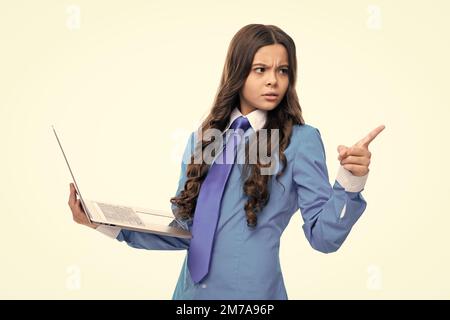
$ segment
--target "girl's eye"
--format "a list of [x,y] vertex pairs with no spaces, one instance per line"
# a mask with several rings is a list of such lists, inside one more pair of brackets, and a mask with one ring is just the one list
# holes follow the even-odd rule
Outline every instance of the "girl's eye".
[[[283,73],[287,74],[288,73],[288,69],[286,68],[282,68],[284,69],[279,69],[283,71]],[[262,70],[266,68],[263,67],[259,67],[254,69],[256,71],[260,69],[262,69]],[[258,71],[257,73],[259,73]]]

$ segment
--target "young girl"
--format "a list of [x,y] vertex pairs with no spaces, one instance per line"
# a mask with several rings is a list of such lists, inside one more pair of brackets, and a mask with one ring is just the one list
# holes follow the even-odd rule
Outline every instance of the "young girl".
[[[177,218],[172,225],[182,220],[192,233],[193,239],[184,239],[91,224],[86,219],[72,183],[69,204],[75,221],[98,230],[133,247],[154,250],[188,250],[172,299],[287,299],[279,258],[280,237],[293,215],[299,208],[304,222],[303,230],[312,248],[325,253],[335,252],[341,246],[353,226],[366,208],[366,202],[361,194],[368,176],[371,155],[367,146],[385,127],[381,126],[351,147],[338,146],[340,166],[334,186],[330,186],[323,143],[319,130],[304,122],[295,87],[297,70],[296,52],[294,40],[279,28],[272,25],[250,24],[238,31],[231,41],[225,63],[220,85],[212,109],[197,132],[192,132],[185,148],[177,192],[171,200],[173,213]],[[203,151],[211,142],[201,135],[210,128],[224,133],[237,127],[242,130],[246,139],[264,130],[278,129],[278,149],[276,155],[281,164],[275,174],[262,174],[263,164],[259,160],[255,163],[235,164],[231,166],[193,161],[197,151]],[[224,145],[227,151],[231,142],[229,137]]]

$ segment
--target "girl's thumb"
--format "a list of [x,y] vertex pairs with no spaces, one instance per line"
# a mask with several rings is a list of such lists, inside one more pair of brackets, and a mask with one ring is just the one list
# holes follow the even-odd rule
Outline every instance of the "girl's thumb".
[[347,147],[343,145],[339,145],[337,149],[338,152],[340,157],[344,156],[348,148]]

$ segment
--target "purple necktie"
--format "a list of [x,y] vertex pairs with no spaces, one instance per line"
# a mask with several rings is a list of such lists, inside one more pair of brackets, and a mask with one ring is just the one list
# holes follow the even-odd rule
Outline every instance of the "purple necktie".
[[[206,177],[201,186],[195,210],[192,228],[192,237],[190,244],[188,255],[188,266],[192,279],[196,283],[200,282],[208,273],[215,231],[217,226],[222,197],[228,178],[236,158],[236,150],[242,137],[237,130],[233,132],[223,150],[222,156],[226,155],[226,149],[231,147],[234,151],[234,156],[233,161],[223,161],[219,163],[214,162],[210,167]],[[241,129],[245,132],[250,126],[248,119],[240,115],[232,124],[230,128],[235,130]]]

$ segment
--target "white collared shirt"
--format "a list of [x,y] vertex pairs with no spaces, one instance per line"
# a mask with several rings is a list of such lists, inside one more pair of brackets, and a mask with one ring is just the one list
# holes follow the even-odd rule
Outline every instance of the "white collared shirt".
[[250,123],[251,127],[255,132],[260,130],[265,125],[267,116],[267,111],[258,109],[254,110],[251,112],[244,116],[237,107],[235,107],[232,112],[230,116],[230,120],[225,130],[228,130],[233,122],[239,117],[242,116],[248,119],[249,123]]

